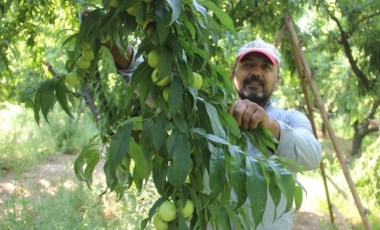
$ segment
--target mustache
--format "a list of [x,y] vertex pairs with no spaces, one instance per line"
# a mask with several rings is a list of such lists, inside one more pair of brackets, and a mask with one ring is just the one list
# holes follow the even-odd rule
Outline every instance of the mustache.
[[248,85],[254,82],[255,82],[259,84],[264,85],[265,83],[265,81],[260,78],[260,77],[256,75],[252,75],[248,77],[243,81],[244,86],[245,85]]

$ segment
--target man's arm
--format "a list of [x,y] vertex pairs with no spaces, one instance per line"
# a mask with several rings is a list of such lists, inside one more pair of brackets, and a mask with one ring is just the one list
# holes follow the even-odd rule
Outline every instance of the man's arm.
[[134,51],[132,47],[130,46],[127,47],[126,54],[121,53],[119,49],[115,46],[113,46],[109,48],[109,49],[113,57],[115,62],[117,65],[119,69],[127,69],[129,68],[133,57],[133,53]]
[[304,170],[312,170],[317,168],[320,164],[322,157],[322,150],[321,145],[315,137],[312,131],[310,123],[306,116],[300,112],[296,111],[288,111],[287,118],[288,116],[287,123],[282,121],[278,121],[280,128],[280,133],[279,144],[277,150],[279,156],[284,157],[290,158],[303,167]]
[[[273,114],[269,114],[260,106],[248,100],[238,100],[236,105],[231,112],[240,127],[244,129],[255,129],[259,123],[261,123],[268,128],[279,142],[277,150],[280,156],[289,158],[293,160],[304,168],[304,170],[311,170],[316,168],[319,166],[322,156],[321,144],[315,138],[309,121],[305,115],[297,111],[286,112],[283,116],[286,114],[286,118],[278,119]],[[288,121],[285,124],[284,120]]]

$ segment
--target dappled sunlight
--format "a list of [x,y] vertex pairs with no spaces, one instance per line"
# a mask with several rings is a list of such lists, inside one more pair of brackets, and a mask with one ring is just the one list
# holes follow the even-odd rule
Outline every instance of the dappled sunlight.
[[[11,195],[21,197],[28,197],[32,194],[31,193],[28,189],[14,183],[11,183],[7,182],[5,183],[0,183],[0,191],[2,195],[0,197],[4,196],[9,196]],[[4,199],[2,198],[0,198],[0,199]]]

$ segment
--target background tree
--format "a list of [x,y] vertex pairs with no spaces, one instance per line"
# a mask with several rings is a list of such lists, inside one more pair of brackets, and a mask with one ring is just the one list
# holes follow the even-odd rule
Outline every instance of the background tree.
[[[379,117],[379,112],[379,60],[380,55],[377,45],[378,39],[376,38],[379,33],[380,14],[378,1],[363,1],[357,2],[353,5],[351,1],[341,1],[334,3],[327,1],[320,1],[316,8],[319,10],[319,19],[316,21],[323,21],[321,25],[330,25],[327,27],[314,27],[310,32],[312,37],[319,38],[315,44],[310,42],[316,39],[310,39],[306,46],[310,45],[309,50],[314,50],[313,56],[315,52],[327,52],[329,62],[327,63],[318,55],[310,59],[317,62],[313,66],[317,79],[333,87],[325,87],[330,90],[324,93],[326,104],[331,105],[329,110],[333,110],[342,115],[346,116],[347,122],[353,126],[353,132],[352,145],[350,154],[354,157],[361,156],[363,139],[371,134],[379,131],[379,126],[374,126],[370,123]],[[335,65],[346,66],[345,70]],[[339,54],[343,55],[344,59],[340,58]],[[339,91],[333,90],[338,88]],[[316,60],[317,57],[320,61]]]

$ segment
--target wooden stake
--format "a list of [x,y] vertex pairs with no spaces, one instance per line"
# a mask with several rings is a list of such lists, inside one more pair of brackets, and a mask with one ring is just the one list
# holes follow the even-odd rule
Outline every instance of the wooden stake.
[[[314,117],[313,108],[307,88],[305,81],[305,75],[306,75],[303,67],[302,62],[295,46],[292,46],[292,52],[300,81],[301,81],[301,85],[307,107],[308,113],[308,117],[312,126],[313,132],[315,137],[318,138],[316,128]],[[323,181],[326,197],[330,216],[330,220],[333,225],[334,223],[334,216],[332,208],[332,203],[330,197],[326,175],[323,159],[320,164],[320,169]]]
[[318,88],[312,76],[311,71],[308,64],[305,56],[303,52],[299,46],[299,41],[290,15],[286,14],[285,17],[285,22],[287,26],[291,38],[291,42],[296,52],[296,56],[300,58],[302,64],[303,70],[315,97],[316,103],[320,112],[333,145],[336,152],[336,155],[341,165],[343,173],[347,182],[355,202],[357,208],[362,220],[363,225],[366,230],[370,230],[371,228],[367,218],[365,210],[357,193],[356,188],[351,177],[350,172],[346,164],[346,160],[339,147],[338,142],[330,122],[328,118],[327,113],[323,105],[323,101]]
[[[313,131],[314,136],[318,139],[316,128],[312,106],[305,82],[305,75],[303,70],[301,61],[295,50],[294,46],[292,46],[292,51],[294,59],[297,69],[299,78],[301,82],[302,89],[304,94],[308,112],[308,117],[311,123]],[[333,213],[331,200],[327,182],[327,178],[324,167],[323,161],[321,161],[320,165],[320,169],[323,180],[328,207],[330,216],[330,220],[333,225],[334,223],[334,215]],[[285,34],[287,27],[285,23],[281,28],[276,37],[276,39],[275,46],[278,47],[282,40],[285,35]]]

